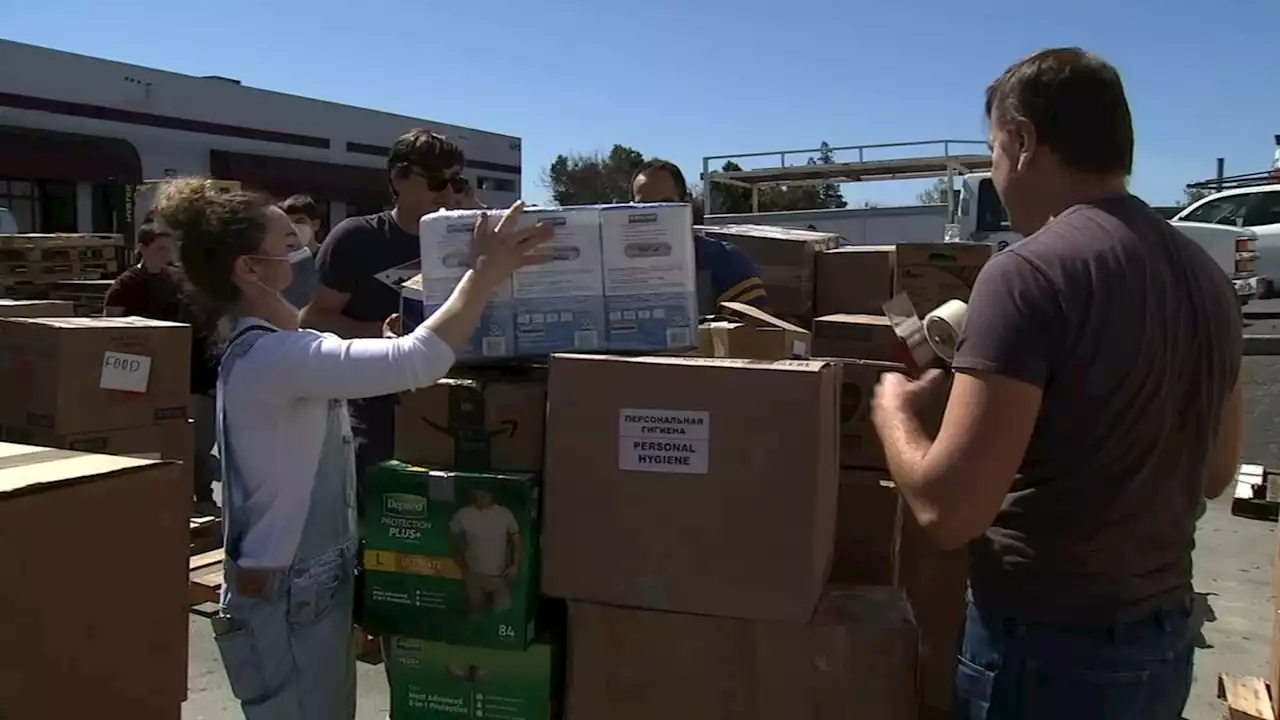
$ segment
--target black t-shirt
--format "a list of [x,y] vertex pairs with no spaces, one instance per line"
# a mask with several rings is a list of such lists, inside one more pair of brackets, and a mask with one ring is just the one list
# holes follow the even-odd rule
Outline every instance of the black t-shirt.
[[[396,223],[390,211],[372,215],[347,218],[337,225],[327,236],[315,260],[319,284],[350,296],[341,314],[355,321],[380,323],[399,310],[399,285],[420,272],[420,252],[418,236],[407,232]],[[360,464],[368,465],[391,457],[394,445],[394,395],[350,402]]]
[[994,257],[977,277],[954,367],[1013,378],[1043,388],[1042,406],[1019,473],[990,529],[971,545],[971,586],[975,605],[990,611],[1033,621],[1107,625],[1141,617],[1162,604],[1190,593],[1194,528],[1226,399],[1237,381],[1242,357],[1242,320],[1234,290],[1225,273],[1199,245],[1177,231],[1137,198],[1126,196],[1073,206],[1038,232]]

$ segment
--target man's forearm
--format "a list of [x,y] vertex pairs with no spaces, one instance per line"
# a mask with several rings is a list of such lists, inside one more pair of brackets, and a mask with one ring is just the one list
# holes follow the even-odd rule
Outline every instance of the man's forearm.
[[301,310],[300,319],[300,326],[326,332],[330,332],[347,339],[360,338],[374,338],[382,336],[382,322],[373,322],[357,321],[337,313],[321,311],[308,307]]
[[897,487],[922,523],[927,519],[920,515],[933,516],[936,512],[934,499],[926,497],[923,471],[925,460],[932,443],[916,419],[905,413],[900,413],[880,428],[880,436],[885,452],[887,465]]

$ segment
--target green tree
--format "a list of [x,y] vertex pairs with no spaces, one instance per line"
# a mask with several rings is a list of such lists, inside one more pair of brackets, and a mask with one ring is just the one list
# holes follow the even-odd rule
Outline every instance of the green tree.
[[920,204],[944,204],[948,202],[947,196],[951,191],[951,187],[946,178],[937,178],[929,187],[917,194],[917,199]]
[[1191,188],[1189,187],[1184,189],[1184,197],[1179,207],[1186,207],[1212,194],[1212,191],[1202,188]]
[[599,203],[626,202],[631,201],[631,179],[635,172],[643,165],[645,158],[639,151],[627,146],[615,144],[606,156],[599,153],[558,155],[544,173],[543,182],[558,205],[579,205]]
[[[830,183],[817,186],[819,207],[824,208],[844,208],[848,205],[838,184]],[[816,163],[811,158],[808,164],[831,164],[835,162],[834,154],[827,142],[823,141],[820,145],[820,150]]]

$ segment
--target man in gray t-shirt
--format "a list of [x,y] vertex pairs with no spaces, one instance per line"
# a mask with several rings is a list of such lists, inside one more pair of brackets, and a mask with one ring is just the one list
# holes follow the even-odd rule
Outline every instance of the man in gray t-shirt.
[[1118,73],[1108,63],[1076,48],[1040,52],[1014,65],[987,90],[994,182],[1014,227],[1028,238],[991,259],[975,282],[942,428],[932,441],[920,430],[919,409],[944,385],[937,374],[914,381],[888,374],[877,389],[873,416],[899,489],[922,527],[943,547],[969,546],[971,599],[957,674],[958,718],[1179,718],[1191,681],[1191,555],[1195,522],[1202,498],[1220,495],[1233,478],[1239,444],[1242,329],[1239,308],[1228,278],[1208,255],[1125,189],[1134,147],[1130,113]]

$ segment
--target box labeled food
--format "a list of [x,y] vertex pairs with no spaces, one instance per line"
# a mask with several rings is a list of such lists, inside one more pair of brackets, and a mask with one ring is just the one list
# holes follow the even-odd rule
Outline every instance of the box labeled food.
[[552,357],[549,383],[543,543],[543,592],[554,597],[671,611],[802,622],[810,617],[827,578],[833,543],[838,473],[837,441],[839,365],[828,362],[801,360],[769,361],[679,356],[628,357],[561,354]]
[[806,622],[779,622],[660,612],[576,602],[569,603],[570,638],[565,715],[570,718],[607,718],[611,720],[779,720],[793,718],[857,718],[861,720],[916,720],[917,631],[903,594],[889,587],[831,587]]
[[370,469],[366,479],[363,526],[364,626],[374,632],[488,647],[524,649],[530,641],[534,630],[538,536],[538,484],[534,475],[430,470],[389,460]]
[[605,305],[607,316],[609,349],[624,351],[679,351],[695,348],[698,311],[691,210],[688,204],[657,203],[640,205],[608,205],[600,208],[600,217]]
[[819,252],[816,256],[816,281],[815,314],[819,316],[841,313],[883,315],[882,305],[893,296],[895,250],[893,246],[872,246],[845,247]]
[[553,647],[538,641],[525,649],[508,650],[463,646],[394,636],[390,641],[387,660],[391,700],[391,716],[397,720],[432,720],[443,717],[483,720],[552,720],[559,716],[553,705],[557,671]]
[[981,269],[996,251],[989,243],[957,243],[920,243],[900,244],[896,246],[896,269],[895,292],[906,292],[921,317],[939,307],[948,300],[955,299],[968,302],[974,284]]
[[190,325],[136,317],[48,317],[40,318],[0,318],[0,426],[42,428],[59,436],[147,426],[156,422],[187,417],[191,346]]
[[546,368],[504,368],[480,368],[466,377],[448,377],[429,387],[400,395],[396,413],[396,458],[404,462],[429,468],[458,470],[540,472],[542,468],[546,405]]
[[550,262],[528,266],[517,271],[513,278],[513,290],[517,355],[529,357],[567,351],[603,349],[605,340],[605,311],[601,249],[600,210],[596,207],[571,207],[554,209],[526,209],[521,218],[521,225],[541,223],[553,226],[555,235],[537,254],[551,258]]

